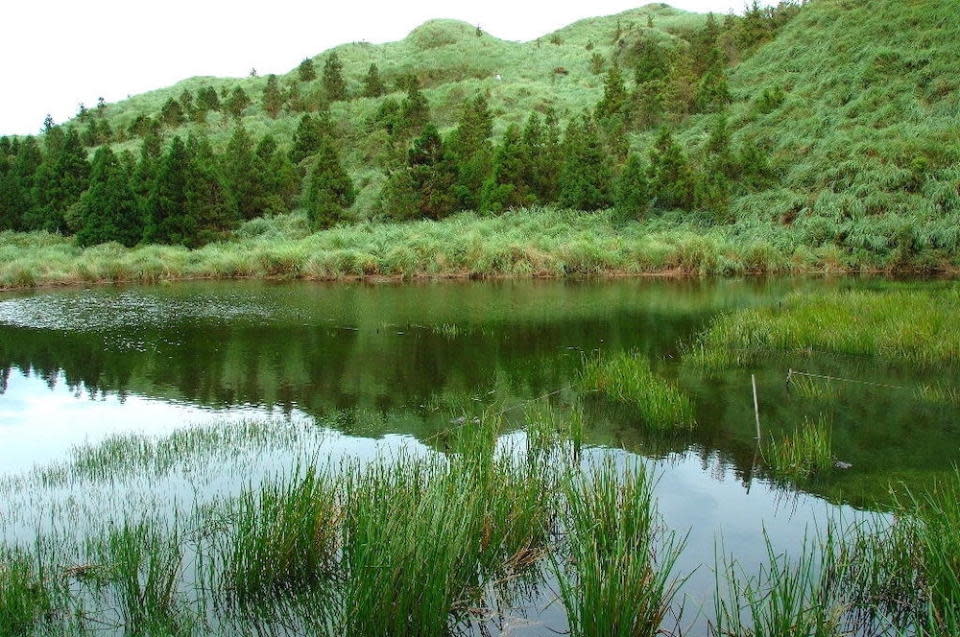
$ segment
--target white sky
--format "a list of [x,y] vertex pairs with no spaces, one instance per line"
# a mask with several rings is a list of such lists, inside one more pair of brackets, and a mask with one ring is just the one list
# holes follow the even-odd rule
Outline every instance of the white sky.
[[[253,66],[262,74],[287,72],[304,58],[345,42],[364,40],[372,42],[396,41],[430,18],[455,18],[474,24],[503,39],[531,40],[584,17],[612,14],[644,4],[644,0],[595,0],[591,2],[563,0],[407,0],[403,2],[348,0],[333,2],[222,0],[167,0],[161,3],[123,0],[98,0],[88,3],[60,0],[38,3],[31,0],[3,0],[0,7],[0,82],[4,89],[0,102],[0,134],[37,133],[47,112],[59,123],[74,115],[81,101],[91,108],[101,95],[111,102],[198,75],[245,76]],[[693,11],[723,13],[742,10],[745,0],[672,0],[671,5]]]

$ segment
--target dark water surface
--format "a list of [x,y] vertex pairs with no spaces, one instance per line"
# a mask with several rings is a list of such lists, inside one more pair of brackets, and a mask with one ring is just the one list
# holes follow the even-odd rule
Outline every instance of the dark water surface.
[[[354,285],[239,283],[186,283],[167,286],[81,289],[0,295],[0,475],[18,475],[33,466],[62,460],[73,446],[125,431],[162,435],[187,425],[258,419],[322,422],[337,454],[370,454],[400,443],[430,448],[455,414],[469,414],[495,402],[508,406],[546,394],[572,396],[584,357],[623,350],[640,350],[696,400],[698,429],[668,436],[647,434],[630,410],[587,396],[587,443],[645,457],[659,476],[657,501],[669,527],[689,537],[678,569],[694,573],[684,590],[693,604],[712,595],[716,538],[747,567],[765,561],[764,530],[777,548],[799,547],[806,533],[830,518],[888,506],[890,484],[922,485],[949,471],[958,458],[960,428],[955,407],[921,398],[915,389],[927,383],[960,383],[951,373],[878,364],[875,360],[810,354],[773,360],[760,367],[707,375],[681,362],[681,348],[718,313],[754,305],[775,304],[792,291],[880,285],[866,280],[678,281],[632,279],[601,282],[509,282]],[[852,465],[808,484],[787,485],[768,479],[757,456],[750,374],[757,374],[763,427],[768,434],[790,430],[805,418],[823,417],[832,424],[835,458]],[[63,493],[8,502],[2,537],[26,536],[38,528],[25,509],[50,506]],[[790,368],[896,387],[831,382],[817,397],[799,395],[783,382]],[[556,603],[518,633],[547,634],[564,626]],[[262,455],[244,477],[273,470],[289,457]],[[242,478],[223,474],[209,484],[240,484]],[[114,497],[123,498],[123,483],[114,486]],[[685,623],[703,623],[688,614]]]

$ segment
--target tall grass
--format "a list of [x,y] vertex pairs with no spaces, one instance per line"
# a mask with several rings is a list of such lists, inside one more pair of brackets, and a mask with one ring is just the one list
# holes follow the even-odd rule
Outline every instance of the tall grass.
[[832,438],[830,425],[821,417],[816,420],[805,420],[792,433],[780,436],[770,435],[765,444],[763,457],[776,477],[797,481],[801,481],[829,470],[832,466]]
[[621,471],[608,462],[588,473],[571,479],[565,484],[567,510],[563,519],[569,563],[554,560],[554,571],[560,588],[560,598],[566,610],[571,635],[578,637],[601,635],[613,637],[632,637],[658,635],[678,585],[672,569],[682,545],[671,535],[663,537],[653,501],[649,477],[641,466],[632,465]]
[[0,633],[15,637],[33,635],[45,618],[54,612],[54,595],[47,581],[42,563],[37,564],[30,557],[19,552],[3,551],[0,555]]
[[675,386],[654,373],[647,358],[640,353],[619,353],[608,358],[599,357],[588,361],[582,373],[582,387],[635,407],[640,415],[644,426],[657,430],[690,427],[695,425],[693,402]]
[[916,364],[930,365],[960,362],[960,330],[955,329],[955,318],[960,312],[960,285],[945,284],[934,289],[908,289],[895,286],[878,290],[852,290],[828,293],[794,293],[776,307],[751,308],[718,317],[700,337],[687,356],[705,367],[719,369],[728,366],[750,364],[776,354],[817,352],[875,357]]

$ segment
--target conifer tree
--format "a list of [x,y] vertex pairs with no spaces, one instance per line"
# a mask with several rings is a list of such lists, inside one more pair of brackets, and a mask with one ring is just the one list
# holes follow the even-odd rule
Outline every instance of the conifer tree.
[[236,119],[240,119],[245,109],[250,106],[251,102],[245,91],[239,85],[232,90],[225,106],[228,112]]
[[379,70],[376,64],[371,64],[364,80],[363,97],[374,98],[380,97],[386,93],[386,88],[380,77]]
[[703,113],[710,113],[719,111],[732,101],[727,82],[725,68],[719,63],[712,66],[701,79],[698,85],[695,101],[697,111]]
[[639,85],[652,81],[665,81],[669,74],[671,65],[669,55],[665,49],[652,40],[644,40],[636,46],[635,82]]
[[309,114],[303,115],[300,120],[297,129],[294,133],[292,147],[290,151],[290,161],[299,166],[305,159],[320,151],[324,138],[331,134],[331,126],[326,114],[322,113],[315,117]]
[[628,95],[620,69],[618,65],[613,64],[606,74],[604,84],[604,94],[597,106],[597,116],[601,119],[612,117],[624,114],[628,101]]
[[485,184],[481,198],[481,210],[493,212],[501,212],[508,209],[521,207],[530,204],[532,200],[529,184],[524,181],[524,148],[520,129],[512,123],[505,132],[503,139],[497,150],[492,174]]
[[198,97],[198,102],[204,109],[212,111],[219,111],[221,107],[220,100],[216,90],[212,86],[207,86],[199,90]]
[[233,211],[237,213],[242,220],[248,220],[260,215],[262,211],[261,205],[264,192],[263,182],[264,176],[258,171],[258,164],[253,145],[253,141],[246,130],[242,125],[237,125],[221,157],[221,168],[225,189]]
[[281,93],[276,75],[271,74],[267,78],[267,82],[264,91],[262,103],[264,110],[271,118],[276,119],[280,112],[283,106],[283,97]]
[[457,171],[444,145],[436,126],[428,124],[421,136],[415,139],[408,155],[408,164],[415,190],[419,195],[418,207],[422,216],[433,219],[440,219],[447,216],[456,209],[456,198],[453,192],[453,186],[457,178]]
[[630,154],[624,167],[615,184],[614,191],[614,212],[617,219],[621,221],[642,219],[649,210],[651,201],[649,183],[647,175],[647,167],[638,155]]
[[299,176],[295,167],[290,160],[287,153],[281,152],[275,139],[269,135],[265,135],[260,141],[255,149],[257,172],[262,176],[263,184],[263,193],[258,207],[266,214],[278,214],[288,212],[292,206],[299,190]]
[[139,242],[143,234],[143,219],[137,206],[136,198],[129,185],[129,177],[122,163],[108,146],[103,146],[97,150],[92,163],[89,188],[80,199],[80,226],[76,238],[79,245],[86,246],[109,242],[117,242],[129,247]]
[[459,209],[477,209],[480,205],[480,193],[489,176],[493,166],[493,150],[489,141],[492,131],[493,119],[486,100],[481,94],[469,101],[464,106],[459,124],[448,142],[447,147],[457,168],[458,178],[455,188]]
[[353,205],[356,195],[352,180],[342,167],[335,147],[329,140],[325,139],[310,168],[304,204],[313,228],[324,228],[332,226],[343,219],[346,209]]
[[191,168],[191,162],[188,150],[181,138],[177,135],[159,162],[157,172],[148,201],[144,235],[144,240],[149,243],[178,244],[188,246],[194,245],[197,239],[197,221],[193,216],[188,203],[189,183]]
[[522,158],[521,167],[521,180],[529,188],[531,204],[540,201],[543,194],[543,189],[542,185],[546,176],[544,164],[545,145],[545,136],[544,125],[538,113],[532,112],[528,118],[523,130],[520,142],[520,149]]
[[185,118],[181,104],[176,100],[169,98],[165,103],[161,111],[161,118],[165,125],[172,127],[177,127],[185,121]]
[[194,109],[197,108],[196,100],[193,93],[186,89],[184,89],[181,93],[178,100],[185,118],[192,118]]
[[430,111],[429,104],[426,98],[419,89],[419,84],[415,78],[410,78],[408,84],[407,95],[401,105],[401,132],[405,133],[423,129],[428,123],[430,119]]
[[694,111],[697,94],[697,79],[693,71],[693,62],[689,54],[680,52],[675,58],[664,93],[665,110],[672,114],[675,121],[682,121],[684,117]]
[[56,129],[51,129],[46,138],[47,146],[43,162],[37,169],[34,186],[34,195],[37,205],[27,222],[30,229],[41,229],[53,232],[67,232],[66,215],[70,208],[78,202],[82,193],[87,188],[90,168],[86,158],[86,152],[79,135],[75,128],[69,128],[65,134]]
[[382,211],[387,217],[402,221],[420,218],[420,196],[416,189],[411,170],[406,166],[391,173],[380,193],[379,204]]
[[583,210],[595,210],[604,208],[610,205],[610,187],[611,177],[605,151],[602,144],[593,118],[583,117],[568,123],[563,147],[564,159],[560,177],[559,192],[559,200],[561,205],[567,208]]
[[694,204],[694,177],[686,155],[674,139],[669,129],[664,128],[651,151],[649,173],[650,189],[653,206],[661,210],[682,209],[690,210]]
[[145,222],[150,213],[150,199],[153,192],[163,153],[163,147],[162,140],[158,134],[152,133],[145,136],[141,146],[138,160],[131,174],[130,186],[136,200],[140,216]]
[[298,66],[298,76],[301,82],[309,82],[315,80],[317,76],[315,66],[313,60],[309,58],[305,58]]
[[236,226],[238,217],[224,186],[224,180],[220,170],[219,161],[206,137],[190,137],[187,142],[187,150],[190,157],[190,165],[186,188],[186,204],[189,216],[195,220],[197,231],[194,243],[201,244],[215,240]]
[[541,178],[538,182],[538,190],[537,194],[540,201],[544,203],[551,203],[557,201],[559,197],[560,174],[563,166],[563,150],[561,140],[561,132],[559,120],[554,109],[550,107],[545,114],[544,123],[544,142],[542,159],[540,163],[540,170]]
[[327,98],[331,102],[347,100],[347,94],[346,85],[343,76],[343,66],[336,52],[331,52],[327,57],[324,64],[323,73],[323,85]]

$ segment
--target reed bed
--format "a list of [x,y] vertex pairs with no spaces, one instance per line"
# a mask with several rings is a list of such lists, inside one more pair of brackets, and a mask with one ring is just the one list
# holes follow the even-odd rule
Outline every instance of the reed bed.
[[654,430],[665,430],[679,428],[690,428],[695,426],[694,406],[691,400],[675,386],[654,373],[647,358],[640,353],[619,353],[608,358],[598,357],[587,362],[582,374],[581,383],[586,390],[595,391],[614,400],[628,404],[637,409],[644,426]]

